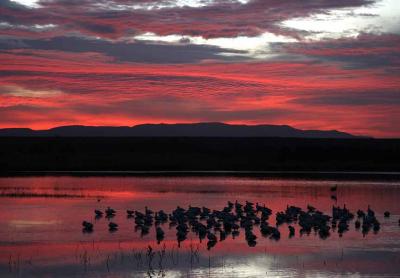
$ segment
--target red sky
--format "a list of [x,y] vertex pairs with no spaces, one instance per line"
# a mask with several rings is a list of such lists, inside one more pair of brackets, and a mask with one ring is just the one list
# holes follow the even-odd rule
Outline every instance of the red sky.
[[[0,128],[13,127],[26,127],[41,129],[64,125],[133,125],[143,123],[161,123],[217,121],[231,123],[260,124],[285,124],[304,129],[335,129],[352,133],[382,137],[400,137],[400,35],[390,23],[399,21],[399,13],[392,6],[392,1],[353,0],[347,1],[291,1],[258,0],[246,1],[188,1],[186,6],[181,5],[182,1],[128,0],[74,2],[57,0],[49,1],[7,1],[0,2]],[[322,30],[314,31],[308,25],[317,17]],[[330,30],[330,24],[337,24],[337,30]]]

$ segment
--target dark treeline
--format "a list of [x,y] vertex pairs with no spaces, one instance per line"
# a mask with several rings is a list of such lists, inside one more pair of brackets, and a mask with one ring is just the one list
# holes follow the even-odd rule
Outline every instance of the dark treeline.
[[400,171],[400,139],[303,139],[289,138],[59,138],[52,138],[0,138],[0,165],[2,173],[13,171],[145,171],[180,171],[184,170],[207,171],[227,170],[232,171]]

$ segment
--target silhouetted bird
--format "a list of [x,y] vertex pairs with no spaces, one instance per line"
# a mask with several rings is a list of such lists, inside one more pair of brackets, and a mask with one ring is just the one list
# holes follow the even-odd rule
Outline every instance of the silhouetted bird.
[[162,227],[156,227],[156,236],[158,244],[164,239],[164,231],[160,228]]
[[213,233],[209,232],[208,231],[207,236],[208,240],[211,241],[217,241],[217,238]]
[[85,221],[82,222],[83,230],[85,232],[92,232],[93,230],[93,224],[89,222]]
[[312,205],[307,205],[307,208],[309,212],[314,212],[315,211],[315,207],[311,206]]
[[99,210],[96,209],[94,212],[95,212],[96,216],[100,216],[99,217],[103,216],[103,212]]
[[359,209],[357,212],[358,219],[359,218],[363,218],[365,216],[365,212]]
[[115,210],[109,207],[107,207],[107,209],[105,211],[108,217],[109,216],[114,216],[116,212]]
[[289,228],[289,237],[293,237],[295,234],[295,228],[292,226],[287,227]]
[[118,228],[118,224],[114,223],[115,222],[110,222],[109,225],[109,230],[112,231],[116,231]]
[[216,245],[217,242],[215,241],[208,241],[207,244],[207,250],[209,250]]
[[370,205],[368,205],[367,214],[369,217],[374,217],[375,216],[375,212],[370,208]]
[[153,211],[147,208],[149,207],[145,206],[145,214],[149,215],[153,214]]
[[222,241],[226,239],[226,232],[222,230],[220,232],[220,241]]

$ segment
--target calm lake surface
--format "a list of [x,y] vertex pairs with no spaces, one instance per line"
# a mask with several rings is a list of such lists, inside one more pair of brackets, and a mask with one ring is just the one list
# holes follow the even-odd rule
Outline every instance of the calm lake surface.
[[[400,182],[311,180],[229,177],[20,177],[0,178],[0,277],[291,277],[295,276],[304,277],[350,276],[359,277],[400,277]],[[145,205],[154,211],[162,209],[169,213],[178,206],[186,208],[190,205],[222,210],[227,202],[236,200],[243,203],[247,200],[256,203],[264,204],[273,211],[268,222],[275,226],[275,213],[286,209],[286,205],[294,205],[306,210],[308,203],[327,214],[332,215],[332,205],[345,205],[354,213],[359,209],[366,210],[370,204],[382,226],[377,234],[371,231],[365,236],[353,226],[356,218],[349,223],[350,229],[340,237],[334,230],[326,240],[313,233],[300,235],[298,224],[291,224],[296,228],[295,237],[289,238],[288,224],[280,225],[281,238],[277,241],[262,236],[257,225],[253,230],[257,237],[256,246],[249,247],[245,239],[244,230],[235,238],[230,235],[223,241],[219,241],[213,248],[207,251],[207,238],[201,242],[195,233],[189,232],[187,239],[178,245],[175,228],[166,223],[161,226],[165,233],[164,240],[157,244],[154,225],[146,236],[135,230],[135,220],[127,218],[126,209],[145,211]],[[104,217],[95,220],[94,208],[104,210],[109,206],[118,212],[112,220]],[[93,233],[83,233],[82,227],[83,219],[94,223]],[[108,230],[109,221],[119,224],[119,229],[113,233]],[[332,199],[330,188],[337,184],[337,201]],[[384,218],[383,213],[387,210],[391,212],[390,218]]]

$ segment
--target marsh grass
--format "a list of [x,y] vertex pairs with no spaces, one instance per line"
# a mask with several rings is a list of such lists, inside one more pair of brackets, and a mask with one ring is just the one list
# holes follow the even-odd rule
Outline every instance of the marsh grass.
[[64,193],[60,192],[61,190],[45,188],[48,190],[46,190],[35,192],[31,190],[33,188],[17,187],[4,187],[0,189],[0,198],[57,198],[98,198],[96,199],[104,198],[104,196],[98,195],[95,196],[87,194],[75,192],[77,191],[75,189],[73,193]]
[[[158,245],[154,247],[150,245],[142,249],[126,249],[122,247],[121,242],[118,242],[117,248],[112,252],[99,249],[99,242],[91,241],[93,242],[78,242],[75,249],[75,262],[85,274],[90,271],[96,266],[104,265],[104,271],[111,273],[117,272],[122,268],[133,268],[138,273],[143,273],[149,277],[166,277],[166,270],[176,268],[180,263],[180,258],[184,254],[184,258],[182,266],[187,268],[189,272],[196,266],[200,265],[201,260],[200,251],[200,243],[195,244],[191,242],[187,247],[183,248],[174,244],[168,247],[165,243],[159,247]],[[211,266],[211,260],[215,260],[210,255],[208,265]]]
[[[73,276],[80,276],[97,277],[99,273],[104,273],[112,277],[117,277],[122,273],[128,271],[135,274],[135,277],[167,277],[169,271],[174,271],[179,270],[188,277],[220,277],[233,271],[236,264],[228,263],[224,255],[216,255],[202,247],[200,244],[195,244],[191,243],[185,247],[177,248],[176,244],[168,246],[167,244],[153,246],[149,245],[145,248],[136,249],[124,248],[120,243],[114,250],[102,249],[99,247],[102,242],[81,242],[77,244],[75,252],[75,263],[71,265],[72,273]],[[21,255],[17,254],[10,254],[8,258],[8,267],[10,275],[17,277],[24,277],[29,276],[29,271],[34,269],[28,267],[33,265],[32,258],[27,259],[23,259]],[[341,266],[344,255],[338,250],[337,257],[333,258],[321,258],[320,263],[320,267],[327,270],[333,267],[339,271]],[[273,267],[264,273],[268,276],[273,276],[276,274],[275,269],[281,269],[286,266],[281,264],[276,255],[269,254],[265,251],[263,255],[266,261],[272,262]],[[305,270],[310,268],[314,263],[309,260],[307,264],[298,256],[293,256],[292,267]],[[396,263],[397,257],[393,257],[393,263]],[[181,261],[177,260],[178,257],[185,258]],[[40,267],[40,263],[34,265]]]
[[10,274],[11,273],[15,272],[18,273],[20,272],[21,263],[20,254],[18,254],[15,256],[12,254],[10,254],[8,264]]

